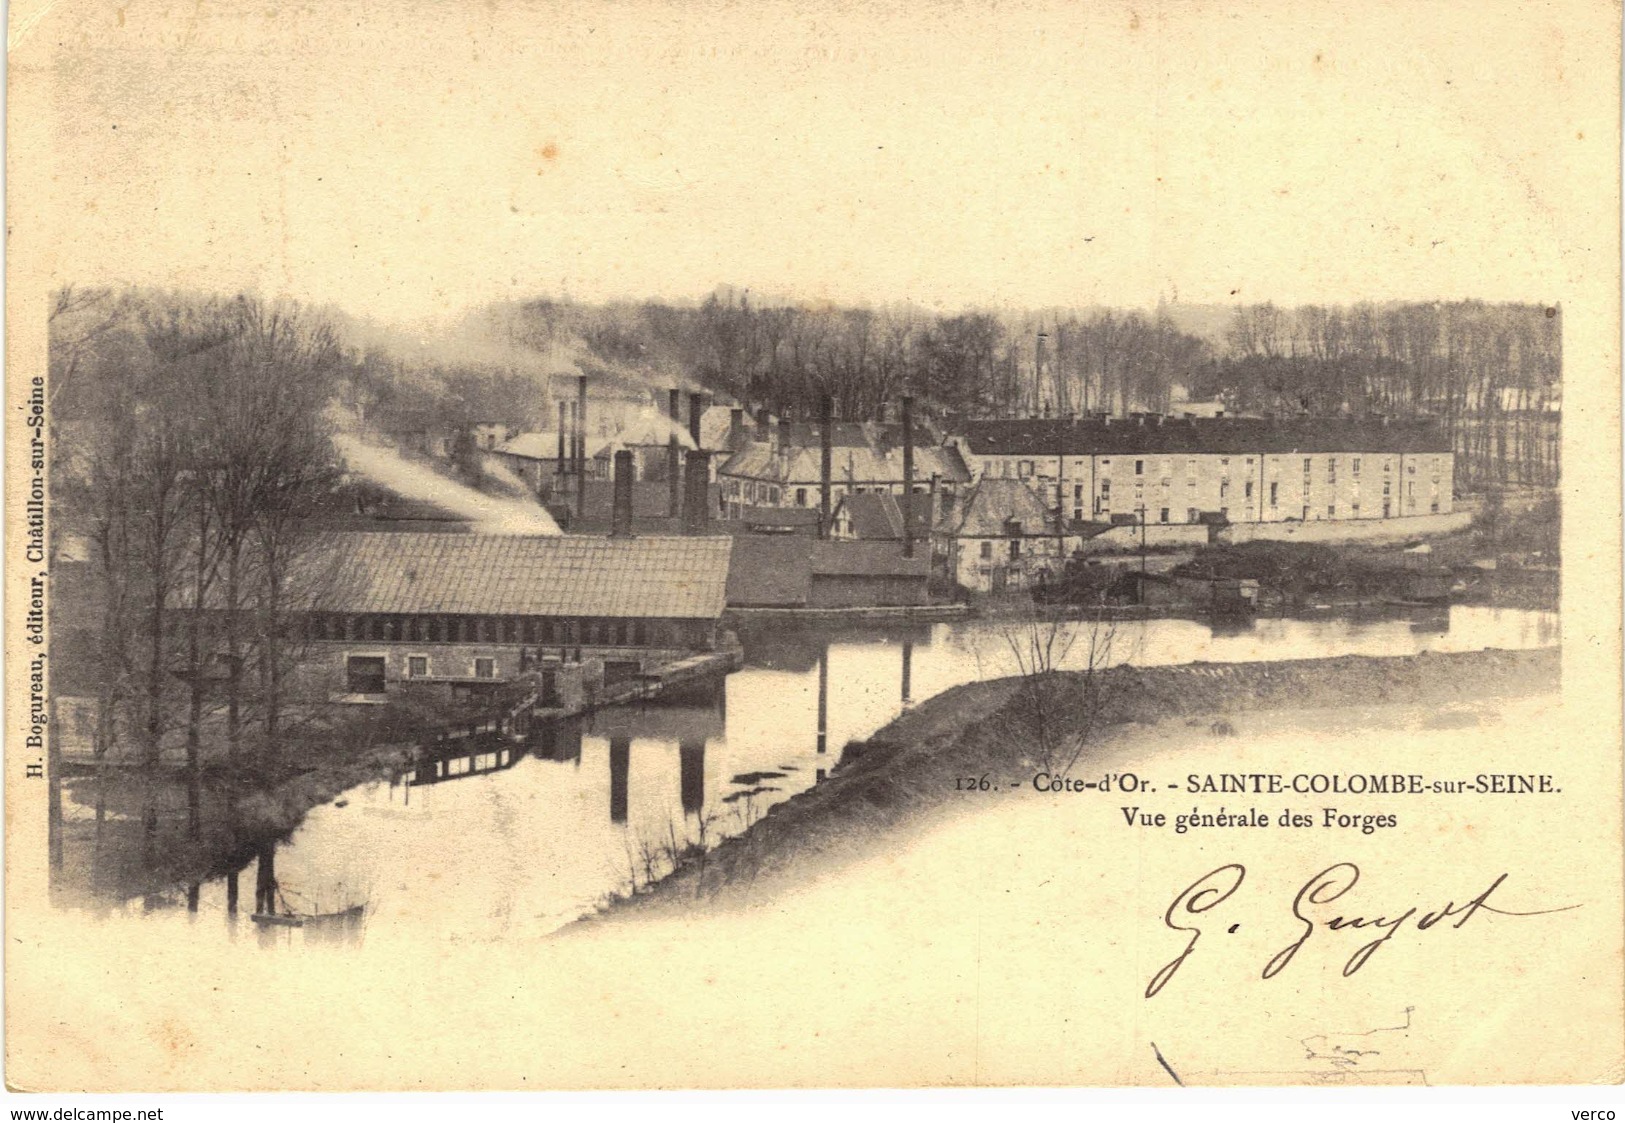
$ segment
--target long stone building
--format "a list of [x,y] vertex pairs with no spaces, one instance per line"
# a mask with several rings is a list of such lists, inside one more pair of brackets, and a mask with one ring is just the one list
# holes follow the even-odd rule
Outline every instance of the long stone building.
[[639,672],[652,665],[716,648],[733,546],[728,537],[607,537],[360,533],[333,537],[333,576],[302,615],[308,669],[339,695],[367,697],[393,693],[401,684],[436,685],[454,692],[472,692],[512,680],[525,669],[550,662],[601,663],[606,679]]
[[1123,420],[1000,420],[963,422],[947,442],[959,452],[975,479],[1016,479],[1032,487],[1051,512],[1058,507],[1069,520],[1182,525],[1213,520],[1232,523],[1391,519],[1451,513],[1454,483],[1453,453],[1446,433],[1432,423],[1345,420],[1169,419],[1146,415]]

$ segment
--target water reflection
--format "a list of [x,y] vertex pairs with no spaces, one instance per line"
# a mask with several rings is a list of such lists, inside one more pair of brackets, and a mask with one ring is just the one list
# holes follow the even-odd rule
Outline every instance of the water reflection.
[[[1012,626],[976,621],[886,628],[743,628],[745,666],[725,679],[668,700],[612,708],[577,721],[537,723],[523,736],[483,735],[420,750],[400,777],[355,789],[312,811],[290,839],[242,848],[242,809],[261,797],[201,780],[113,773],[55,776],[51,855],[59,901],[103,916],[183,917],[231,936],[239,916],[239,878],[253,870],[256,938],[266,947],[379,938],[485,940],[553,930],[654,871],[675,851],[742,831],[770,807],[821,779],[842,745],[868,736],[913,703],[961,683],[1013,673]],[[1259,618],[1207,623],[1176,618],[1117,625],[1113,654],[1144,665],[1551,645],[1559,636],[1555,614],[1456,606],[1433,612],[1305,619]],[[1088,657],[1084,623],[1064,660],[1074,666]],[[201,852],[215,857],[205,878],[189,860]]]

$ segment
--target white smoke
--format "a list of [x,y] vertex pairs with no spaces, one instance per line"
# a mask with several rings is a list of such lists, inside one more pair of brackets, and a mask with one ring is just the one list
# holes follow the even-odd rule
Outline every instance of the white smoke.
[[509,535],[556,535],[562,533],[545,509],[532,502],[482,493],[440,475],[428,467],[405,459],[392,449],[367,442],[352,434],[340,433],[334,436],[334,444],[343,458],[346,468],[403,497],[434,504],[470,521],[477,533]]
[[487,455],[480,458],[481,470],[487,478],[494,480],[512,495],[522,498],[529,498],[532,494],[531,490],[524,480],[499,458]]

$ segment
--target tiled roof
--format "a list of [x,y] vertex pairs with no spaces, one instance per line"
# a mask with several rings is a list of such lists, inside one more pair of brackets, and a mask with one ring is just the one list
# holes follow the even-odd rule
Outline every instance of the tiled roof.
[[1011,518],[1019,520],[1023,534],[1045,534],[1053,531],[1053,519],[1038,495],[1022,480],[1003,478],[984,478],[972,491],[965,501],[962,516],[950,524],[950,532],[959,536],[978,537],[1003,537],[1007,535],[1006,524]]
[[809,596],[811,575],[809,538],[799,536],[763,536],[741,535],[734,538],[732,560],[728,571],[727,600],[730,605],[749,607],[792,607],[806,605]]
[[[817,486],[821,478],[821,450],[817,447],[792,447],[787,455],[778,455],[768,445],[757,443],[730,457],[719,470],[719,475],[771,481],[794,486]],[[877,447],[835,447],[832,456],[832,483],[839,485],[870,485],[880,483],[901,483],[903,458],[900,446],[884,451]],[[928,483],[934,474],[947,483],[967,483],[971,475],[957,449],[951,446],[926,445],[915,448],[914,467],[916,484]]]
[[927,577],[929,573],[929,549],[923,544],[917,546],[914,558],[903,558],[901,544],[893,542],[815,541],[812,545],[812,571],[814,576],[868,576]]
[[333,536],[332,548],[339,558],[339,578],[322,606],[330,611],[368,613],[675,618],[716,618],[724,608],[731,547],[730,538],[604,538],[573,536],[506,536],[463,534],[360,534]]
[[817,526],[820,518],[820,510],[816,508],[776,507],[749,506],[742,510],[739,520],[750,526],[785,527],[800,527]]
[[[558,447],[558,431],[536,431],[522,433],[498,445],[494,452],[532,460],[553,461],[557,459]],[[610,443],[610,438],[588,434],[586,441],[586,453],[588,457],[593,457]]]
[[[888,492],[853,494],[843,498],[835,516],[838,523],[842,511],[851,520],[853,537],[862,540],[883,540],[900,541],[903,536],[903,517],[899,498]],[[917,494],[912,519],[916,536],[922,538],[928,533],[930,497]]]
[[1204,419],[1163,419],[1101,421],[1029,420],[964,421],[959,428],[969,451],[976,456],[1025,456],[1042,457],[1128,454],[1216,454],[1330,452],[1414,453],[1451,451],[1449,438],[1439,426],[1429,421],[1379,421],[1337,418],[1276,420],[1232,418]]

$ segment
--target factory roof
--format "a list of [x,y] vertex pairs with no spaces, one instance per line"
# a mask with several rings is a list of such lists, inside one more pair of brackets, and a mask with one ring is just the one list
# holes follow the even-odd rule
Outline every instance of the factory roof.
[[717,618],[724,608],[732,541],[726,537],[627,537],[359,533],[331,536],[327,550],[335,562],[333,579],[316,600],[324,611],[378,614],[453,614],[651,618]]
[[[756,443],[730,457],[718,470],[720,475],[806,486],[817,485],[821,478],[821,448],[792,446],[784,454],[765,443]],[[903,453],[899,446],[853,445],[834,447],[832,451],[832,482],[839,485],[889,483],[901,483],[903,478]],[[934,474],[949,483],[967,483],[971,475],[957,449],[951,446],[917,446],[914,452],[914,471],[916,484],[928,482]]]
[[1308,418],[1279,420],[1240,418],[1174,419],[1144,418],[1076,421],[1041,419],[966,421],[958,427],[966,449],[974,456],[1079,456],[1125,454],[1254,454],[1318,452],[1419,453],[1452,451],[1447,433],[1430,421],[1392,421],[1344,418]]

